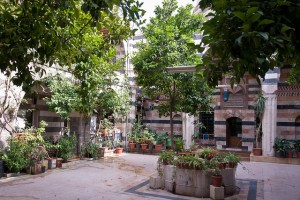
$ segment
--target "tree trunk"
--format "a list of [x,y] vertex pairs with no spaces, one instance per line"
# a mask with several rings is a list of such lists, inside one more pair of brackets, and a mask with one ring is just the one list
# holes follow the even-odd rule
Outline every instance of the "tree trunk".
[[170,98],[170,136],[172,149],[175,150],[174,137],[173,118],[173,100],[174,99]]

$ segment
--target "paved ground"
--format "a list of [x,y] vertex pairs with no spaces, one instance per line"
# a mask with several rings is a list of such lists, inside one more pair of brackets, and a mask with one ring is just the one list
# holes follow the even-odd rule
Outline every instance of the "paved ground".
[[[37,199],[46,200],[50,200],[54,199],[61,200],[70,200],[123,199],[133,200],[136,199],[172,199],[176,200],[193,199],[197,199],[172,194],[162,190],[154,190],[150,189],[148,184],[149,176],[155,173],[157,156],[134,154],[124,154],[120,157],[114,158],[107,158],[96,161],[84,161],[78,162],[74,165],[63,169],[48,170],[45,174],[39,175],[27,175],[14,178],[4,178],[0,179],[0,200],[33,200]],[[259,200],[263,199],[268,200],[300,200],[300,165],[290,165],[251,162],[245,162],[238,166],[236,173],[238,194],[225,199],[235,200],[245,199],[252,200]]]

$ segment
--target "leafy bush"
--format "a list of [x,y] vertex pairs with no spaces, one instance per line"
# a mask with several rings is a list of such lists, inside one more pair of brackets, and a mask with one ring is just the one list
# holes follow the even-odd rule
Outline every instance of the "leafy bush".
[[3,153],[2,158],[5,162],[7,167],[8,167],[9,172],[13,172],[16,173],[21,171],[21,170],[31,166],[32,165],[32,161],[30,155],[34,150],[30,145],[29,146],[25,140],[21,140],[14,138],[9,138],[8,143],[9,147],[6,148]]
[[88,143],[84,146],[83,150],[85,155],[90,158],[97,159],[98,159],[99,155],[99,145],[95,143],[90,143],[92,142]]
[[72,136],[65,136],[59,139],[57,146],[57,151],[58,149],[57,156],[61,158],[62,158],[64,162],[65,162],[72,157],[73,151],[77,141],[75,134],[70,135]]

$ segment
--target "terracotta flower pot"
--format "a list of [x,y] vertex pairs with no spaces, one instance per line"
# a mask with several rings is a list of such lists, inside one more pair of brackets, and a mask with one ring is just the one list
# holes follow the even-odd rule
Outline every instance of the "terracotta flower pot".
[[142,150],[146,150],[148,145],[149,144],[141,144]]
[[56,167],[58,168],[62,168],[62,158],[57,158],[56,161]]
[[129,143],[129,146],[130,150],[134,150],[135,146],[136,143]]
[[118,154],[122,154],[123,148],[119,147],[117,147],[115,151],[117,155]]
[[262,149],[260,148],[253,148],[253,150],[252,151],[254,156],[262,156]]
[[222,175],[213,175],[212,178],[212,185],[216,187],[221,187],[222,185]]
[[155,146],[155,150],[159,152],[162,150],[162,145],[160,144],[156,144]]

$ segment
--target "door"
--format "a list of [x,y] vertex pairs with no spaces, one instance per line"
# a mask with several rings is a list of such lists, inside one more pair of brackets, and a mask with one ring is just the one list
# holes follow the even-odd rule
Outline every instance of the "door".
[[236,117],[231,117],[226,120],[226,141],[227,147],[233,148],[242,147],[242,140],[241,142],[242,136],[242,121],[240,118]]

